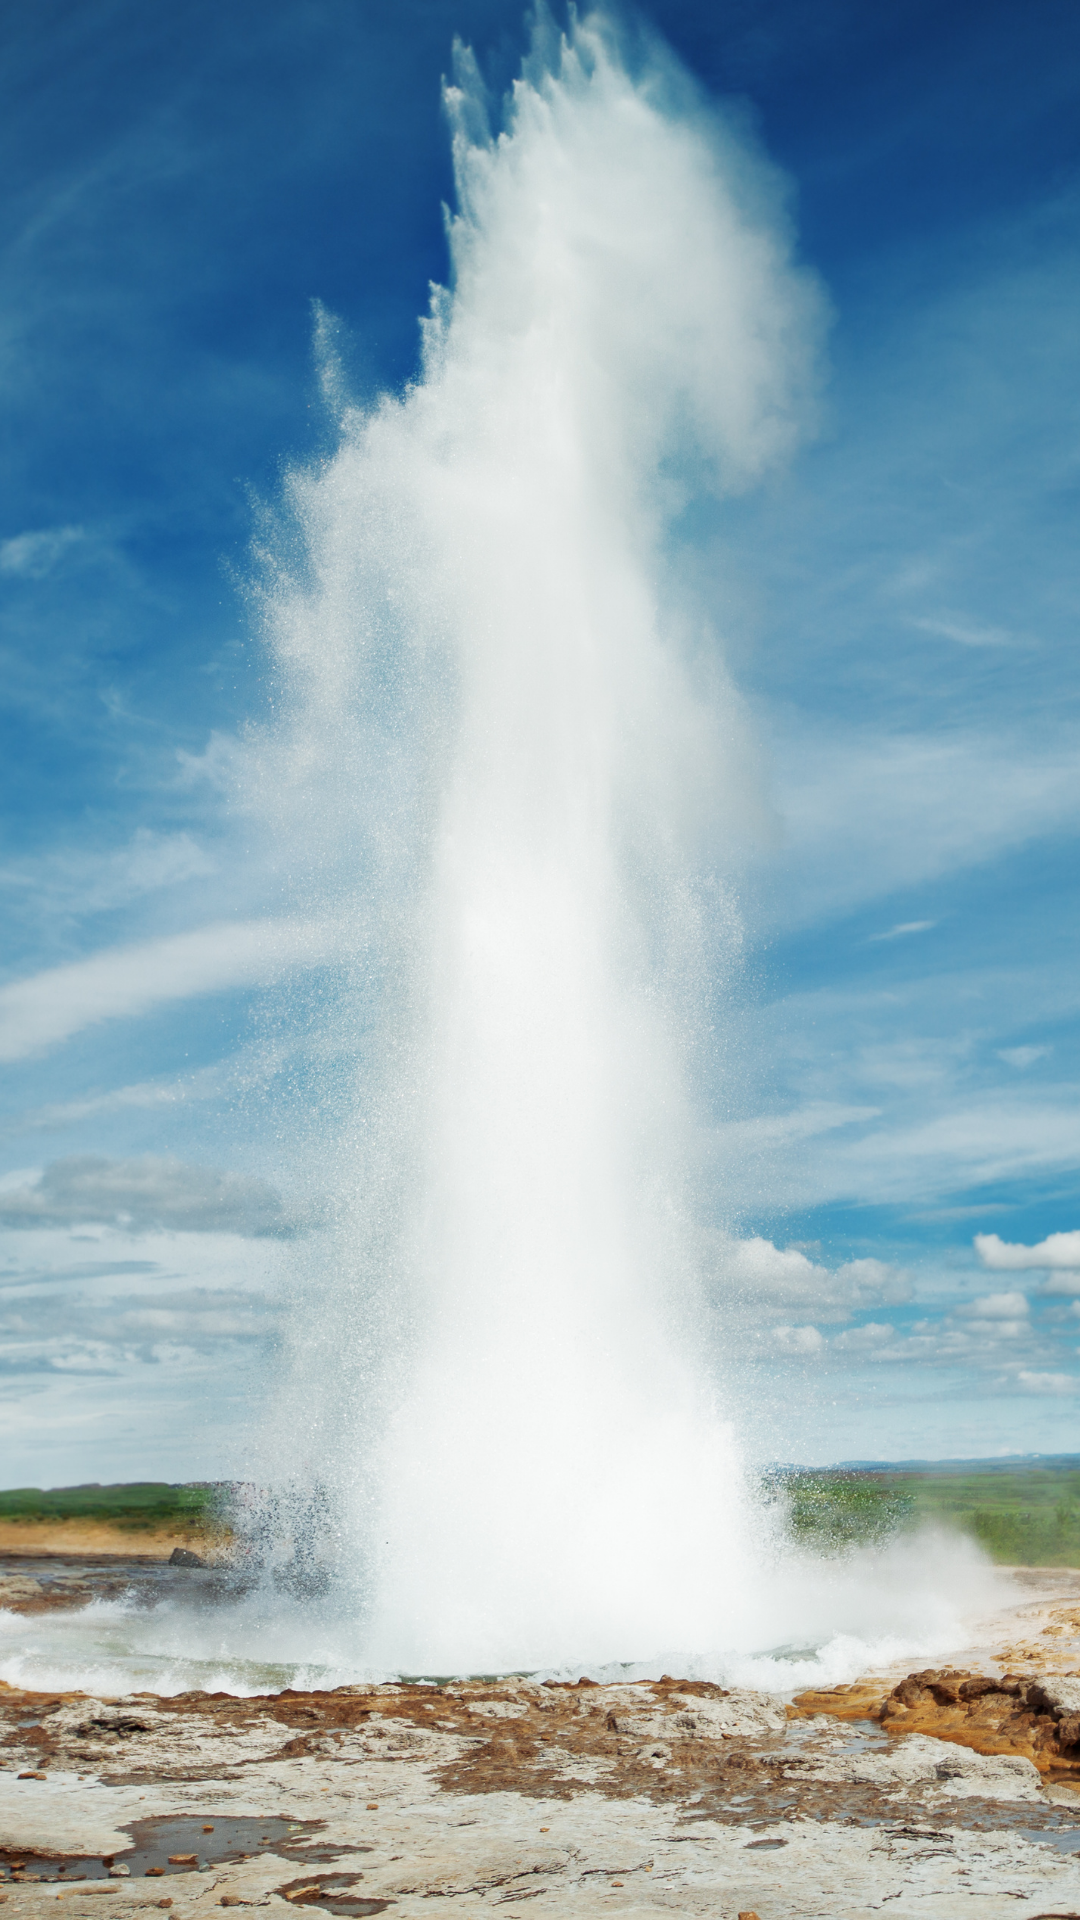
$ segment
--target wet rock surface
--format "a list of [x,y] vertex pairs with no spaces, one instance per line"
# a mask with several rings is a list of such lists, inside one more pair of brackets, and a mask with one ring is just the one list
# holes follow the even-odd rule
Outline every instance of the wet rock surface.
[[147,1604],[188,1591],[211,1594],[227,1586],[228,1572],[187,1555],[177,1563],[160,1556],[109,1552],[100,1554],[26,1552],[0,1552],[0,1608],[8,1612],[27,1615],[82,1607],[96,1600],[137,1598]]
[[224,1906],[309,1907],[349,1916],[501,1913],[759,1915],[761,1920],[872,1915],[1080,1916],[1080,1781],[1070,1740],[1080,1704],[1080,1624],[1043,1605],[1021,1623],[1042,1668],[932,1667],[783,1701],[777,1696],[677,1677],[613,1685],[512,1680],[352,1687],[247,1698],[211,1693],[113,1698],[0,1689],[0,1899],[11,1918],[53,1913],[57,1902],[74,1915],[168,1912],[173,1920],[199,1920]]

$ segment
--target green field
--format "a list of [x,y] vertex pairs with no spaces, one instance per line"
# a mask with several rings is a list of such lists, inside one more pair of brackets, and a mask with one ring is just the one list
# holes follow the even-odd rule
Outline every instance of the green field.
[[[1025,1460],[882,1464],[818,1470],[782,1469],[765,1475],[762,1483],[768,1503],[781,1508],[789,1535],[822,1554],[838,1554],[856,1545],[882,1543],[929,1520],[970,1535],[1000,1564],[1080,1567],[1080,1455]],[[129,1533],[185,1532],[202,1535],[220,1525],[228,1510],[229,1484],[132,1483],[52,1489],[24,1488],[0,1493],[0,1521],[105,1521]]]
[[1080,1567],[1080,1455],[1025,1460],[912,1463],[827,1470],[787,1470],[767,1476],[768,1497],[785,1507],[788,1532],[802,1543],[828,1554],[856,1544],[878,1542],[930,1520],[969,1535],[1001,1564]]
[[97,1484],[47,1490],[26,1488],[0,1492],[0,1522],[78,1521],[106,1522],[127,1532],[186,1531],[201,1533],[214,1524],[222,1503],[223,1488],[211,1485],[174,1485],[166,1483],[134,1483],[101,1486]]

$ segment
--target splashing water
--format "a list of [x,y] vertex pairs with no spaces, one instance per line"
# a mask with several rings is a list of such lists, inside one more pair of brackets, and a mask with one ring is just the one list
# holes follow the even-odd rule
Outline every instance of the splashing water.
[[[752,1526],[732,1437],[695,1356],[695,1200],[685,1174],[708,977],[729,964],[739,933],[721,874],[754,809],[734,695],[696,686],[664,539],[691,486],[743,487],[791,444],[804,402],[815,297],[750,206],[750,162],[653,67],[634,81],[595,19],[529,60],[499,139],[488,136],[476,74],[464,55],[449,95],[460,211],[450,226],[454,289],[434,294],[419,384],[365,414],[345,408],[339,452],[295,491],[316,582],[273,598],[271,628],[313,754],[331,705],[385,728],[389,677],[399,753],[424,756],[422,783],[393,782],[393,830],[411,834],[409,875],[380,876],[396,903],[396,953],[380,982],[383,1056],[361,1100],[372,1141],[342,1146],[339,1272],[296,1344],[297,1414],[352,1539],[364,1541],[368,1652],[376,1665],[453,1669],[648,1655],[660,1645],[713,1646],[740,1617]],[[340,1268],[347,1268],[356,1315],[341,1313]],[[366,832],[391,841],[384,803]]]
[[[285,1373],[260,1450],[263,1479],[310,1489],[277,1497],[266,1560],[307,1596],[292,1612],[269,1580],[201,1628],[158,1618],[159,1677],[229,1669],[244,1686],[236,1649],[331,1680],[371,1673],[672,1666],[782,1686],[956,1643],[965,1610],[991,1598],[974,1556],[871,1554],[832,1567],[786,1556],[749,1496],[714,1357],[701,1352],[700,1198],[691,1175],[698,1089],[723,1068],[714,1004],[737,958],[739,930],[728,878],[761,813],[739,704],[678,587],[677,524],[695,495],[749,486],[789,451],[808,419],[821,299],[792,261],[771,175],[655,49],[632,73],[608,24],[592,15],[561,40],[542,23],[496,138],[467,53],[448,92],[459,209],[449,224],[453,289],[434,291],[417,384],[364,410],[345,397],[323,320],[324,381],[341,426],[333,456],[290,480],[289,502],[303,557],[270,569],[264,609],[281,688],[280,724],[261,746],[260,775],[282,848],[302,848],[301,904],[347,951],[343,985],[313,1017],[317,1033],[349,1034],[364,1065],[345,1095],[330,1086],[316,1120],[318,1178],[334,1194],[332,1222],[299,1259]],[[108,1608],[96,1615],[103,1649],[118,1628]],[[143,1614],[131,1657],[142,1661],[151,1627]]]

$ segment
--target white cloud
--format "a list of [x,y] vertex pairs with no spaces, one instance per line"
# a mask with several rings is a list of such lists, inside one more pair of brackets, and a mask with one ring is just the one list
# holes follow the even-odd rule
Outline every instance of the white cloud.
[[805,1252],[793,1246],[782,1250],[763,1237],[755,1236],[745,1240],[719,1243],[716,1262],[720,1278],[737,1294],[741,1306],[755,1314],[788,1313],[802,1309],[821,1319],[844,1320],[861,1307],[902,1303],[911,1298],[911,1283],[904,1272],[876,1259],[859,1259],[832,1269],[810,1260]]
[[1080,1379],[1061,1373],[1039,1372],[1022,1369],[1017,1374],[1018,1383],[1025,1392],[1038,1395],[1065,1396],[1075,1395],[1080,1388]]
[[896,924],[889,930],[870,936],[871,941],[875,942],[892,940],[902,936],[912,935],[933,929],[938,923],[933,920],[921,920]]
[[0,1445],[11,1484],[63,1485],[82,1479],[184,1478],[234,1476],[272,1384],[280,1317],[296,1300],[292,1245],[286,1240],[207,1230],[134,1233],[106,1225],[88,1228],[81,1246],[68,1228],[10,1229],[0,1269]]
[[[1024,1172],[1074,1166],[1080,1157],[1080,1108],[1063,1097],[1043,1102],[987,1098],[977,1103],[949,1105],[944,1098],[937,1102],[932,1116],[909,1126],[881,1126],[810,1150],[798,1163],[776,1167],[776,1186],[787,1202],[820,1202],[825,1199],[920,1200],[1022,1176]],[[1031,1259],[997,1264],[1032,1266],[1052,1264]]]
[[787,928],[826,920],[904,888],[912,888],[1051,833],[1075,830],[1080,803],[1080,756],[1076,734],[1063,726],[1034,746],[1029,738],[1002,731],[907,734],[823,725],[817,711],[797,731],[788,720],[772,739],[778,806],[785,824],[785,846],[775,865],[769,918]]
[[1051,1050],[1047,1045],[1028,1045],[997,1050],[997,1057],[1010,1066],[1022,1071],[1039,1059],[1048,1055]]
[[772,1329],[772,1336],[775,1343],[784,1353],[805,1355],[820,1353],[826,1345],[824,1338],[818,1329],[811,1325],[793,1326],[781,1325]]
[[832,1345],[845,1351],[872,1352],[887,1344],[896,1344],[898,1339],[896,1330],[891,1324],[868,1322],[859,1327],[848,1329],[836,1336]]
[[101,951],[83,960],[53,968],[0,988],[0,1059],[17,1060],[46,1048],[103,1019],[143,1015],[161,1003],[222,990],[270,983],[292,968],[320,965],[339,951],[340,937],[327,926],[300,920],[265,918],[245,921],[221,922],[187,933]]
[[944,618],[913,618],[909,624],[920,630],[949,639],[959,644],[971,647],[998,647],[1013,645],[1016,638],[1006,629],[972,622],[961,617],[949,616]]
[[778,1114],[766,1114],[744,1120],[721,1123],[715,1130],[713,1137],[718,1153],[724,1158],[755,1157],[765,1150],[789,1145],[879,1117],[881,1108],[829,1102],[809,1102],[805,1106]]
[[264,1180],[151,1156],[136,1160],[116,1161],[87,1154],[54,1161],[36,1180],[0,1191],[0,1223],[17,1228],[108,1224],[132,1232],[165,1229],[204,1232],[231,1232],[254,1236],[289,1233],[291,1225],[280,1197]]
[[76,918],[124,906],[143,895],[214,874],[217,863],[189,832],[161,833],[140,827],[126,845],[101,854],[89,848],[64,849],[9,864],[0,871],[0,885],[31,904],[38,920],[50,914]]
[[971,1301],[959,1309],[962,1314],[984,1320],[1015,1320],[1028,1314],[1029,1306],[1026,1296],[1017,1291],[994,1294]]
[[64,526],[55,528],[26,532],[0,543],[0,572],[31,578],[42,578],[48,575],[71,549],[86,542],[87,536],[86,530],[80,526]]
[[977,1234],[974,1239],[974,1245],[984,1266],[996,1270],[1011,1270],[1054,1269],[1080,1270],[1080,1230],[1052,1234],[1042,1241],[1030,1246],[1020,1243],[1007,1243],[994,1234]]

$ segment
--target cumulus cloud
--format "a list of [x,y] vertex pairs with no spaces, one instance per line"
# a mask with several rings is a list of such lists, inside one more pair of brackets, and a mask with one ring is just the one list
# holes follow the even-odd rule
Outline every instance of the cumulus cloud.
[[895,1345],[897,1340],[896,1330],[891,1324],[868,1322],[859,1327],[848,1329],[836,1336],[832,1344],[841,1350],[875,1354],[884,1347]]
[[256,1178],[152,1156],[130,1160],[112,1160],[93,1155],[67,1157],[53,1162],[36,1180],[0,1191],[0,1223],[12,1228],[57,1227],[96,1224],[114,1225],[130,1232],[161,1230],[239,1233],[247,1236],[286,1235],[293,1229],[280,1196],[267,1183]]
[[723,1243],[717,1263],[723,1280],[737,1293],[743,1304],[765,1314],[789,1314],[800,1310],[813,1313],[816,1319],[843,1320],[865,1306],[899,1304],[911,1299],[911,1283],[906,1273],[872,1257],[850,1261],[833,1270],[812,1260],[798,1247],[780,1248],[763,1237],[755,1236],[746,1240]]
[[1029,1304],[1025,1295],[1017,1290],[989,1295],[967,1303],[959,1309],[961,1313],[986,1320],[1015,1320],[1029,1313]]
[[144,1014],[159,1004],[202,994],[270,983],[292,968],[321,965],[340,951],[340,936],[326,925],[299,920],[267,919],[216,923],[184,934],[101,951],[81,961],[50,969],[0,989],[0,1059],[13,1060],[34,1054],[103,1019]]
[[1063,1396],[1075,1395],[1080,1387],[1080,1380],[1064,1373],[1031,1371],[1022,1368],[1017,1375],[1017,1380],[1023,1391],[1038,1395]]
[[1042,1241],[1030,1246],[1020,1243],[1007,1243],[994,1234],[977,1234],[974,1239],[975,1248],[984,1266],[996,1270],[1080,1270],[1080,1229],[1052,1234]]
[[772,1336],[776,1345],[785,1353],[806,1355],[820,1353],[824,1349],[826,1342],[820,1331],[812,1325],[793,1326],[781,1325],[772,1329]]

